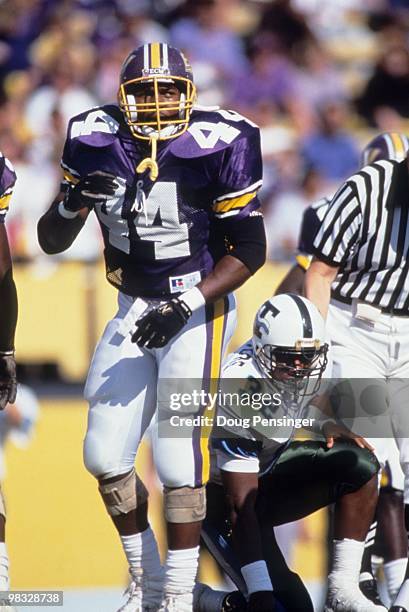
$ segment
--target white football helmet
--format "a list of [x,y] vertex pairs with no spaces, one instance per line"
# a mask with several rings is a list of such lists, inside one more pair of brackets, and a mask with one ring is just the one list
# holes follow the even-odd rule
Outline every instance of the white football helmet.
[[[255,357],[258,365],[263,374],[277,382],[283,383],[288,387],[293,387],[292,391],[298,396],[301,390],[306,394],[315,393],[318,389],[323,372],[327,364],[327,356],[328,346],[325,342],[325,324],[322,316],[314,304],[305,298],[294,294],[281,294],[267,300],[259,309],[255,317],[252,341]],[[315,380],[316,384],[311,386],[306,384],[311,378]]]

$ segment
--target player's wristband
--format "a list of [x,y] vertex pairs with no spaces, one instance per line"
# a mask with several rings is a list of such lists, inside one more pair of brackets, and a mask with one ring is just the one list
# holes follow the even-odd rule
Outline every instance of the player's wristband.
[[183,302],[189,308],[192,313],[197,310],[201,307],[205,305],[205,299],[202,293],[197,287],[193,287],[193,288],[187,291],[181,295],[178,299]]
[[7,350],[5,351],[0,351],[0,357],[5,356],[14,356],[15,352],[14,350]]
[[71,211],[65,208],[64,203],[65,202],[61,201],[58,206],[58,211],[61,216],[66,219],[72,219],[76,218],[79,214],[79,211]]

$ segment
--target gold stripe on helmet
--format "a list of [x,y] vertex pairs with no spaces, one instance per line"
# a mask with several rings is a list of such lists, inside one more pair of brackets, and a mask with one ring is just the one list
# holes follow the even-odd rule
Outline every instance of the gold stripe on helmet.
[[161,55],[160,51],[161,51],[160,47],[161,47],[160,43],[156,42],[150,44],[151,69],[152,68],[160,68],[160,55]]
[[9,207],[9,203],[11,198],[11,194],[7,195],[6,195],[0,198],[0,210],[4,210],[8,208]]

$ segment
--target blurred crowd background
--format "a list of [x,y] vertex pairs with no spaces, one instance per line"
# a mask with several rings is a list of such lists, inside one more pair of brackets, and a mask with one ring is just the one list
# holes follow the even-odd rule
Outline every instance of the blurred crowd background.
[[[120,598],[116,589],[109,608],[107,601],[109,587],[117,589],[126,582],[126,568],[117,538],[105,514],[94,483],[82,464],[82,444],[87,412],[80,393],[93,350],[102,329],[114,312],[116,291],[104,281],[100,233],[92,215],[70,251],[52,258],[41,253],[36,238],[36,223],[57,192],[61,176],[59,165],[68,119],[84,109],[115,101],[121,64],[132,48],[158,39],[183,49],[192,64],[201,105],[217,105],[243,113],[261,126],[265,182],[260,196],[265,214],[269,247],[269,263],[238,292],[239,324],[233,347],[248,339],[257,307],[272,294],[292,260],[304,208],[318,197],[333,194],[343,179],[359,168],[361,148],[380,130],[409,131],[409,0],[0,0],[0,149],[15,165],[18,177],[7,220],[19,298],[19,318],[16,342],[21,381],[31,382],[40,397],[40,411],[34,439],[27,450],[7,448],[8,475],[4,486],[9,505],[8,527],[12,585],[16,588],[48,588],[82,589],[70,611],[114,609]],[[321,589],[325,571],[325,520],[311,517],[295,555],[295,566],[309,583]],[[159,488],[143,450],[140,471],[148,485],[153,499],[154,525],[161,531]],[[208,563],[203,571],[203,580],[217,584],[218,578]],[[16,426],[17,417],[13,412],[5,414],[6,430]],[[296,535],[286,535],[284,545],[297,541]],[[84,589],[91,589],[87,601]],[[30,405],[22,395],[21,404]]]
[[[28,261],[41,257],[34,225],[57,191],[60,178],[59,162],[69,117],[92,106],[115,101],[121,64],[130,50],[148,41],[162,40],[182,49],[191,60],[201,104],[218,105],[241,112],[261,125],[264,162],[264,186],[261,194],[269,237],[269,259],[277,261],[291,261],[302,213],[307,204],[323,195],[331,195],[343,179],[358,168],[361,147],[379,130],[407,130],[409,119],[409,0],[3,0],[0,4],[0,149],[15,163],[18,181],[8,221],[8,229],[15,260]],[[82,237],[62,259],[94,260],[100,257],[99,231],[91,221]]]

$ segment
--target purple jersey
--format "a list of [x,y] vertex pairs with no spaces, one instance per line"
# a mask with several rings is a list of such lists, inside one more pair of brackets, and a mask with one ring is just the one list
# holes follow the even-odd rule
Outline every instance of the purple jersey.
[[10,161],[6,158],[5,158],[0,151],[0,223],[4,223],[7,212],[9,207],[9,203],[14,185],[16,181],[16,175],[13,167]]
[[150,155],[150,146],[131,135],[117,106],[111,105],[93,109],[75,117],[70,122],[62,162],[65,178],[68,183],[75,183],[79,178],[97,170],[106,171],[116,176],[119,187],[114,197],[106,202],[95,205],[95,211],[102,230],[105,246],[104,251],[108,281],[125,293],[135,296],[159,297],[179,293],[195,285],[211,271],[217,258],[224,249],[224,228],[233,223],[241,222],[259,207],[257,192],[262,182],[262,170],[259,129],[254,124],[232,111],[195,109],[192,114],[188,130],[179,137],[158,143],[157,161],[160,175],[155,183],[151,181],[147,172],[136,174],[136,168],[141,161]]

